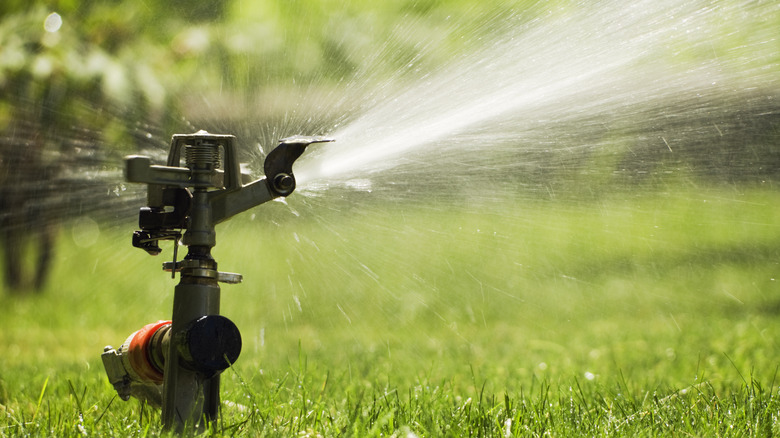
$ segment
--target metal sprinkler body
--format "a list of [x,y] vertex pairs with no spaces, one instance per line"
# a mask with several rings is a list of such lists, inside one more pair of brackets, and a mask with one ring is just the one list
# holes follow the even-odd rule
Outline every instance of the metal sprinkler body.
[[[152,165],[149,158],[141,156],[126,157],[126,177],[129,182],[148,184],[147,203],[139,212],[140,230],[133,234],[132,244],[154,256],[161,253],[159,241],[174,240],[173,261],[163,263],[163,269],[174,274],[180,273],[180,281],[175,287],[171,320],[153,323],[130,335],[119,350],[107,345],[102,356],[108,377],[122,399],[127,400],[132,396],[162,408],[162,423],[167,431],[201,430],[218,417],[220,374],[237,360],[241,350],[241,334],[233,322],[220,314],[220,283],[238,283],[243,280],[240,274],[220,272],[210,250],[216,245],[215,225],[236,214],[280,196],[289,196],[296,187],[291,165],[311,143],[333,141],[327,138],[297,136],[284,139],[266,158],[264,165],[266,177],[244,184],[245,177],[241,174],[232,135],[216,135],[201,130],[194,134],[177,134],[173,136],[166,166]],[[183,260],[176,260],[179,241],[189,249]]]

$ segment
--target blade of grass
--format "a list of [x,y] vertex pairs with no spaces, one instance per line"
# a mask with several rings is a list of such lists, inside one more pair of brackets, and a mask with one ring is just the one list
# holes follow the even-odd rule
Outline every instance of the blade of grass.
[[44,395],[46,391],[49,380],[49,376],[47,376],[42,387],[41,391],[36,404],[36,409],[33,415],[32,421],[34,422],[36,418],[40,408]]

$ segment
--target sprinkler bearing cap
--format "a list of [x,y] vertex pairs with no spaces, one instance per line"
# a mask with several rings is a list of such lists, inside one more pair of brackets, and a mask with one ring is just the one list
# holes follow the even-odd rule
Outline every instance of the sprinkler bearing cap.
[[239,357],[242,346],[242,342],[239,330],[232,321],[221,315],[206,315],[193,321],[186,330],[176,335],[179,354],[188,368],[202,373],[207,377],[213,376],[223,371],[232,365]]

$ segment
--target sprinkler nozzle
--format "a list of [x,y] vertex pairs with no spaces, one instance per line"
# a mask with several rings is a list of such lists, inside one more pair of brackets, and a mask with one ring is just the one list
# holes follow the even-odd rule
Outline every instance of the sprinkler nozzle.
[[280,140],[280,144],[273,150],[267,156],[264,163],[264,171],[267,178],[273,183],[269,185],[271,190],[276,196],[287,196],[293,192],[296,185],[295,178],[292,171],[292,165],[303,153],[308,146],[315,143],[332,142],[334,139],[318,136],[294,136]]

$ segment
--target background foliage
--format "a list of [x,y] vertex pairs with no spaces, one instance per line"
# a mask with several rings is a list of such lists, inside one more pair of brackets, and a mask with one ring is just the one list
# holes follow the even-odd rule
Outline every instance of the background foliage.
[[[568,134],[542,139],[533,151],[505,147],[482,167],[465,166],[421,187],[413,177],[377,176],[376,192],[297,196],[221,225],[215,254],[221,266],[244,274],[248,282],[225,289],[224,312],[241,327],[245,344],[240,363],[224,375],[226,411],[215,435],[325,436],[476,435],[777,435],[778,196],[780,119],[774,90],[750,90],[764,99],[747,96],[724,103],[719,112],[689,111],[690,117],[610,124],[597,121],[573,128],[552,122],[549,130]],[[135,402],[119,403],[106,379],[98,355],[106,343],[117,344],[143,323],[169,316],[172,284],[160,270],[160,261],[130,247],[128,237],[145,189],[122,185],[121,156],[141,151],[159,158],[172,134],[205,128],[240,135],[244,157],[257,158],[269,141],[290,130],[324,131],[361,106],[354,97],[377,98],[366,90],[412,78],[482,44],[499,30],[491,25],[497,17],[523,23],[570,8],[588,8],[587,1],[434,0],[369,2],[356,0],[94,1],[3,1],[0,5],[0,237],[6,292],[46,291],[45,296],[3,296],[0,308],[0,436],[160,435],[158,413]],[[745,59],[755,42],[775,43],[780,14],[753,14],[747,8],[739,21],[718,23],[727,37],[709,46],[715,52]],[[636,148],[637,132],[648,138],[682,131],[673,147]],[[582,153],[556,153],[552,145],[605,144]],[[669,42],[670,55],[696,58],[683,39]],[[772,59],[753,59],[768,76],[778,72],[779,49]],[[63,22],[53,33],[43,26],[55,11]],[[733,127],[713,138],[713,125]]]

